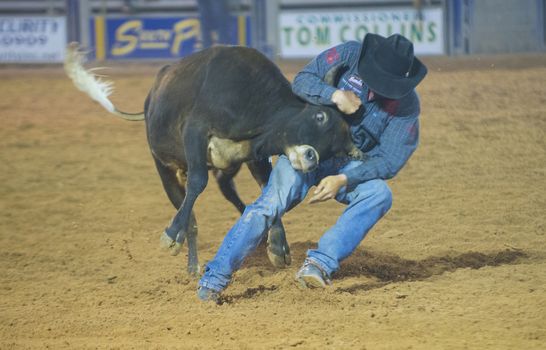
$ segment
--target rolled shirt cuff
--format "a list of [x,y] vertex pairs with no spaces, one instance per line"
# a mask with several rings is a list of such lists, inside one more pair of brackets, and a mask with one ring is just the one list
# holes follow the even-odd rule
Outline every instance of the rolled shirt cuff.
[[335,104],[332,100],[332,96],[335,91],[338,89],[332,86],[326,85],[322,90],[320,94],[320,96],[322,99],[323,100],[322,103],[325,104],[331,105],[335,105]]
[[340,172],[345,175],[347,179],[347,183],[346,188],[351,189],[363,181],[360,177],[361,170],[357,168],[353,168],[346,171]]

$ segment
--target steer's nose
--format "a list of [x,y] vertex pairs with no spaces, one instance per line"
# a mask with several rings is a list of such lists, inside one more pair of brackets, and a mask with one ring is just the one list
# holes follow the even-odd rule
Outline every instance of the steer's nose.
[[306,172],[314,170],[318,166],[319,160],[319,155],[317,151],[311,146],[307,145],[298,145],[287,148],[285,151],[290,161],[293,168],[301,171]]

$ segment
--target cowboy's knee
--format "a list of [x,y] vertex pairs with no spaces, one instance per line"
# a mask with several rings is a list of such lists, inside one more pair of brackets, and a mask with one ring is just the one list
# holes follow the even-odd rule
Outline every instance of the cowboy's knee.
[[366,198],[372,199],[375,203],[374,205],[378,206],[382,208],[384,212],[388,211],[391,208],[393,199],[391,190],[385,181],[381,180],[371,180],[356,187],[358,194],[357,198],[363,200]]
[[276,187],[290,187],[296,184],[300,181],[300,176],[296,170],[292,166],[290,162],[286,156],[280,156],[277,161],[274,167],[271,175],[270,184]]
[[384,210],[387,211],[391,208],[393,200],[392,191],[384,180],[379,180],[374,183],[373,191],[373,195]]

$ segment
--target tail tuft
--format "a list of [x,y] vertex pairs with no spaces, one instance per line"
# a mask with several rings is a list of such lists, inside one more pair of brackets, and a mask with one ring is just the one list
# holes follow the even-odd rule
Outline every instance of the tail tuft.
[[83,65],[86,61],[86,52],[82,51],[77,42],[72,42],[67,47],[64,65],[65,72],[79,90],[85,93],[102,106],[108,111],[125,119],[132,120],[144,120],[143,112],[135,114],[127,113],[117,110],[108,97],[113,92],[113,82],[104,80],[99,76],[93,73],[93,71],[101,68],[90,69],[86,70]]
[[100,104],[111,113],[116,113],[114,105],[107,97],[113,92],[113,83],[102,79],[93,74],[91,70],[87,70],[82,66],[86,61],[86,52],[81,51],[78,43],[72,42],[68,46],[64,63],[64,68],[66,73],[71,79],[76,87],[81,91],[89,95],[94,100]]

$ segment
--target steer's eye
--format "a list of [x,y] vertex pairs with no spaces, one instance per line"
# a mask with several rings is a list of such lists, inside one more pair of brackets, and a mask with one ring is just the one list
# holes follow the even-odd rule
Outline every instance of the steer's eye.
[[327,120],[327,116],[325,112],[322,111],[315,114],[314,117],[318,124],[324,124]]

